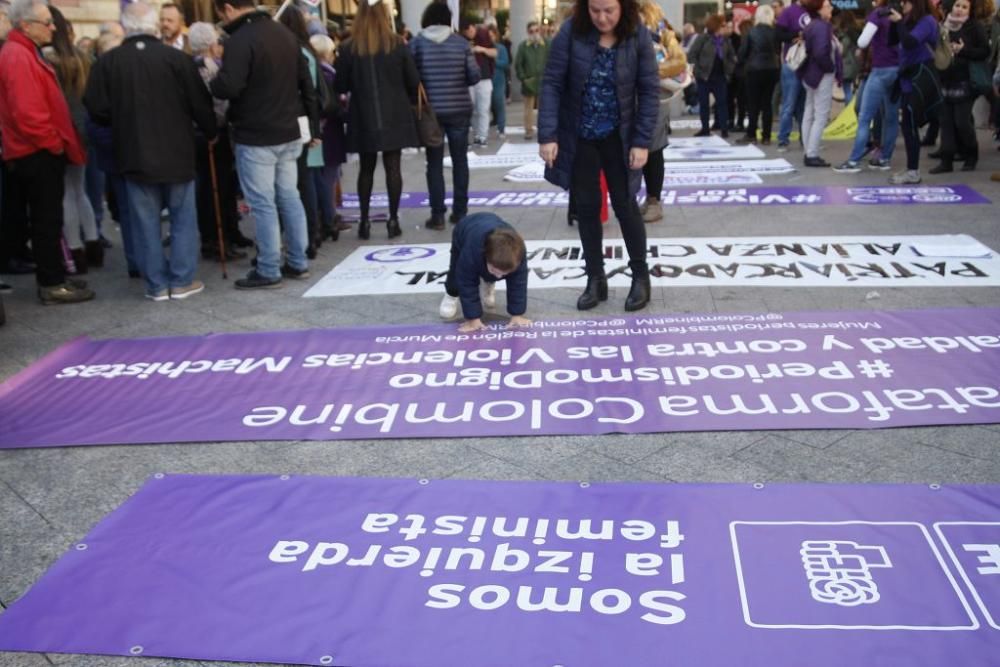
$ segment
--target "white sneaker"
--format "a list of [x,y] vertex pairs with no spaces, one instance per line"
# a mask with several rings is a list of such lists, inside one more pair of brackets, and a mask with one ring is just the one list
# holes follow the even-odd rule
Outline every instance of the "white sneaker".
[[481,303],[486,311],[494,312],[496,307],[495,288],[495,283],[487,282],[482,282],[480,288]]
[[442,319],[449,320],[453,319],[457,316],[459,307],[459,298],[450,296],[445,294],[439,307],[439,314]]
[[919,171],[915,170],[905,170],[896,173],[891,176],[889,180],[890,183],[895,185],[912,184],[919,184],[921,181],[921,177]]

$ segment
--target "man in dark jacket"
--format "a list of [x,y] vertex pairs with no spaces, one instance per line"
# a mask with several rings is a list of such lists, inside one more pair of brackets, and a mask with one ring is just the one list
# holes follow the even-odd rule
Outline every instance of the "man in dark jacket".
[[[282,286],[282,276],[303,280],[309,276],[306,254],[308,239],[306,216],[297,188],[297,160],[303,149],[303,134],[299,124],[308,124],[310,137],[319,137],[319,112],[315,90],[307,63],[292,32],[272,19],[268,12],[256,10],[253,0],[216,0],[216,8],[226,21],[225,29],[230,36],[226,43],[222,67],[210,86],[213,96],[230,101],[229,114],[240,182],[255,221],[258,250],[257,267],[234,284],[239,289],[273,288]],[[279,211],[285,234],[286,262],[281,264]],[[318,139],[312,139],[309,145],[318,145]]]
[[[194,182],[195,170],[195,122],[207,137],[214,138],[217,132],[212,102],[191,58],[184,53],[163,44],[157,37],[158,14],[152,6],[139,2],[127,6],[122,13],[122,23],[127,35],[122,45],[101,57],[91,72],[83,102],[95,123],[111,126],[117,167],[124,178],[139,264],[146,283],[146,297],[154,301],[186,298],[204,290],[203,282],[194,279],[198,253],[197,223]],[[169,208],[171,242],[169,260],[165,255],[160,236],[160,213],[164,207]]]
[[[448,140],[448,145],[453,164],[452,172],[454,189],[451,222],[456,223],[466,215],[468,197],[469,173],[467,157],[468,137],[473,106],[468,89],[480,81],[480,71],[467,40],[453,32],[451,28],[451,11],[445,3],[435,1],[427,6],[422,17],[422,31],[410,43],[410,48],[430,103]],[[444,146],[426,148],[427,167],[426,172],[431,208],[431,218],[424,223],[429,229],[444,230],[445,192],[443,169]]]

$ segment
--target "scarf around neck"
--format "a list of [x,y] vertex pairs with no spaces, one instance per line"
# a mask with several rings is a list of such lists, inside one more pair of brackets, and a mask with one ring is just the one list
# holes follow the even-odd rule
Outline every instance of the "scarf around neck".
[[950,13],[943,22],[945,28],[950,32],[956,32],[960,30],[968,20],[969,16],[961,17],[962,18],[956,17],[951,13]]

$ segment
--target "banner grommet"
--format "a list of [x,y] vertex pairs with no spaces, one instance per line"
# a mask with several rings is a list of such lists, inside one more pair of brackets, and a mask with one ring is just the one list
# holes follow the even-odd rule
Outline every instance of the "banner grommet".
[[758,482],[752,485],[754,489],[759,490],[763,489],[766,486],[762,483]]
[[929,483],[929,488],[936,491],[941,489],[941,485],[938,483],[931,483],[930,485]]
[[129,649],[129,653],[133,655],[141,655],[144,650],[143,646],[139,645],[135,645]]
[[426,478],[422,478],[418,480],[418,484],[423,485],[428,485],[430,482],[430,480]]
[[88,545],[85,543],[79,543],[74,546],[75,550],[80,551],[84,551],[88,549]]
[[282,481],[287,481],[291,479],[290,475],[285,474],[280,476],[279,475],[279,480]]
[[163,473],[159,472],[153,474],[153,478],[156,479],[163,479],[167,476]]
[[325,665],[332,665],[334,659],[332,655],[323,655],[319,660],[320,664]]
[[[579,487],[585,489],[590,487],[590,483],[586,481],[582,481],[579,483]],[[553,666],[556,667],[561,667],[559,666]]]

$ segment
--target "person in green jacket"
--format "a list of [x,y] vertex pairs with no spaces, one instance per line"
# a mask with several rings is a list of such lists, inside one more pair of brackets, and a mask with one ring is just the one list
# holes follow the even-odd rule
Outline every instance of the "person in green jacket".
[[527,24],[528,38],[517,47],[514,66],[517,78],[521,81],[524,106],[524,117],[525,139],[530,140],[534,138],[535,126],[535,110],[542,77],[544,73],[548,49],[546,44],[541,35],[540,27],[538,21],[532,21]]

